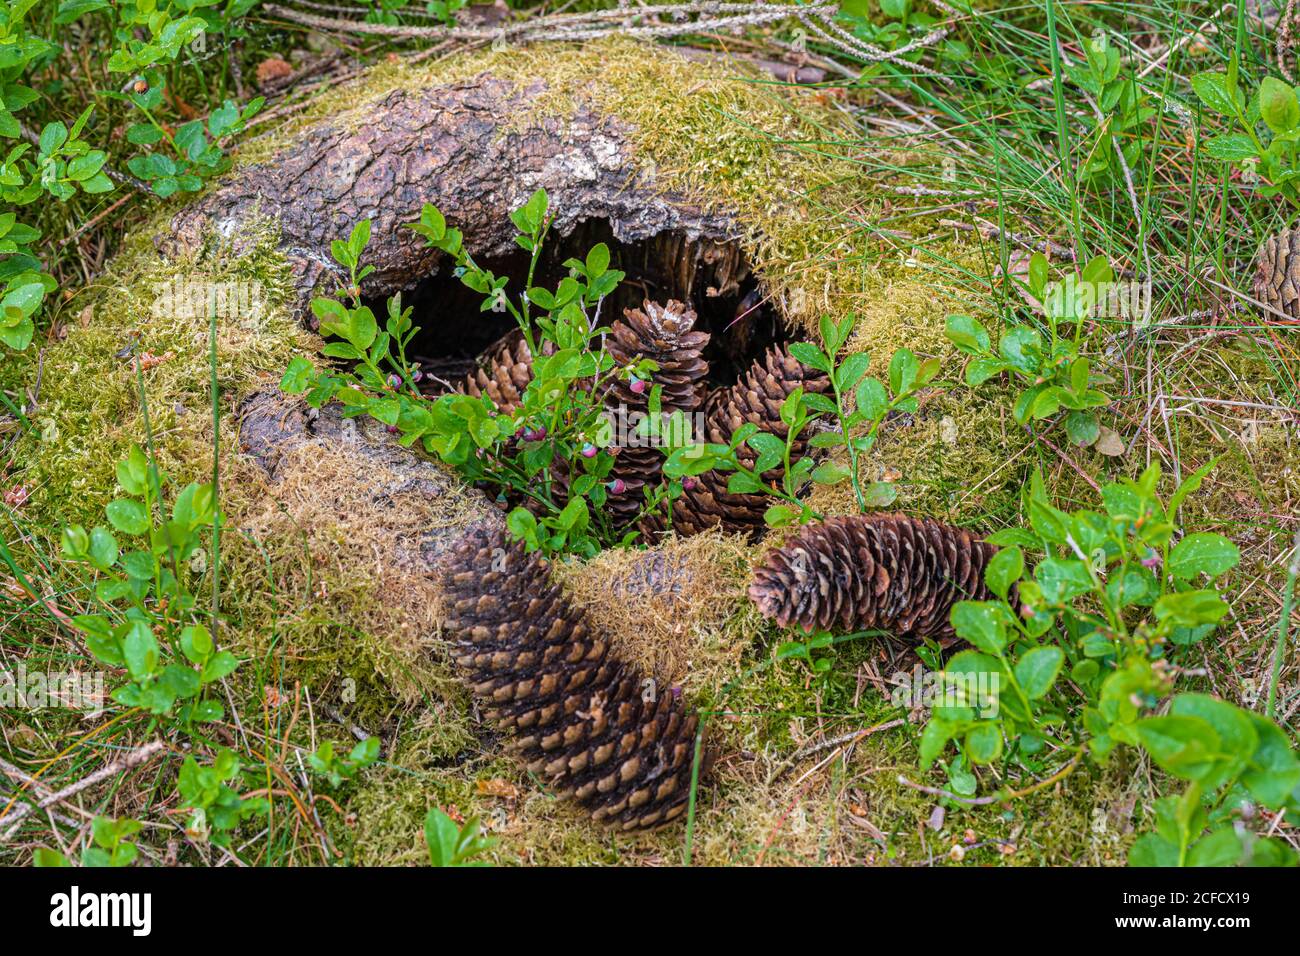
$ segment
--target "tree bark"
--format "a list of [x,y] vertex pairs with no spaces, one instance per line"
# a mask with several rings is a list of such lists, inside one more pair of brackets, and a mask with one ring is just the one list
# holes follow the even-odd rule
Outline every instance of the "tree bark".
[[[587,220],[608,220],[618,241],[666,240],[686,256],[671,267],[691,280],[731,283],[749,274],[734,250],[740,231],[732,215],[704,210],[679,194],[657,188],[651,167],[637,160],[625,126],[616,117],[600,116],[581,106],[568,119],[548,114],[536,102],[546,87],[540,80],[523,89],[486,73],[473,80],[413,91],[397,89],[365,109],[365,122],[354,127],[354,118],[318,122],[269,160],[238,170],[212,193],[177,214],[162,249],[172,256],[196,250],[209,232],[236,240],[244,226],[268,215],[279,222],[282,248],[290,261],[304,319],[311,294],[341,274],[330,256],[330,241],[345,237],[358,220],[371,219],[373,236],[365,258],[376,269],[363,285],[365,295],[386,296],[409,287],[438,268],[441,255],[403,225],[418,220],[423,203],[435,203],[464,234],[467,249],[478,258],[517,252],[509,214],[541,186],[550,194],[555,230],[563,237]],[[720,258],[729,269],[718,279]],[[709,275],[694,276],[698,265]]]

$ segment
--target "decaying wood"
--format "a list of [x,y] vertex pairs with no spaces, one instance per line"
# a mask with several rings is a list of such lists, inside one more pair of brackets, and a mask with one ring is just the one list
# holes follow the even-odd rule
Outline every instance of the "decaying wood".
[[[282,247],[292,265],[301,308],[316,288],[336,284],[327,277],[337,269],[329,253],[330,241],[345,236],[358,220],[372,220],[372,238],[366,260],[376,267],[362,289],[368,295],[385,296],[409,287],[438,269],[441,255],[403,225],[418,219],[423,203],[434,202],[465,235],[468,250],[477,257],[503,256],[516,250],[509,214],[540,186],[548,190],[555,219],[554,232],[565,237],[585,221],[606,220],[618,241],[638,243],[661,235],[696,247],[682,261],[683,279],[704,281],[711,289],[746,277],[731,251],[741,231],[732,215],[701,209],[681,195],[656,186],[652,168],[637,160],[624,124],[583,107],[564,119],[537,107],[545,86],[539,81],[523,89],[486,74],[472,80],[420,90],[396,90],[353,115],[330,118],[304,130],[297,140],[267,161],[240,170],[208,196],[176,214],[162,251],[175,256],[198,248],[210,233],[237,241],[245,227],[266,216],[279,221]],[[709,275],[696,275],[703,262]]]
[[445,553],[464,535],[479,527],[500,528],[505,516],[479,492],[464,492],[458,479],[443,466],[403,448],[374,421],[344,418],[338,402],[317,410],[272,388],[252,395],[241,408],[240,447],[263,467],[271,479],[271,495],[288,467],[300,467],[306,459],[289,453],[311,444],[326,452],[345,448],[348,456],[360,456],[377,466],[367,474],[382,473],[390,478],[382,482],[358,481],[355,488],[334,489],[336,496],[391,508],[418,507],[421,499],[431,501],[455,494],[466,494],[461,506],[461,520],[451,525],[429,528],[418,543],[418,554],[400,554],[397,559],[410,564],[410,572],[432,572]]

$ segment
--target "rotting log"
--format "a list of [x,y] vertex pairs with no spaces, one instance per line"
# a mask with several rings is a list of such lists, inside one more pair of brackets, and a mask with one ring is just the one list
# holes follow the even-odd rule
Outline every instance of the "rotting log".
[[311,324],[306,308],[312,294],[334,284],[327,275],[339,276],[329,246],[364,218],[372,221],[372,240],[365,260],[376,268],[362,286],[366,296],[386,296],[411,287],[438,270],[440,254],[403,225],[416,220],[424,203],[433,203],[464,233],[467,250],[483,259],[517,252],[509,214],[540,187],[550,194],[554,233],[566,237],[586,221],[607,221],[616,240],[662,245],[656,257],[668,266],[662,290],[681,299],[706,286],[711,296],[733,292],[749,273],[737,248],[742,229],[730,213],[707,210],[656,184],[653,165],[638,159],[624,123],[580,105],[568,116],[558,116],[538,102],[548,88],[539,80],[523,88],[485,73],[471,80],[416,90],[397,89],[356,112],[316,122],[268,160],[242,168],[204,198],[176,214],[160,249],[173,257],[197,250],[211,234],[234,241],[257,220],[268,218],[278,222],[281,247],[291,265],[300,313]]

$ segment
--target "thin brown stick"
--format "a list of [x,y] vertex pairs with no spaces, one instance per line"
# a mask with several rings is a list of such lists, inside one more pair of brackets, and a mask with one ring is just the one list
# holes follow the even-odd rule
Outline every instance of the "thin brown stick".
[[35,809],[43,809],[66,800],[96,784],[117,774],[134,768],[146,762],[166,747],[164,741],[154,741],[129,753],[72,784],[43,798],[32,804],[21,804],[7,818],[8,828],[0,839],[6,841],[12,838],[17,831],[22,820]]

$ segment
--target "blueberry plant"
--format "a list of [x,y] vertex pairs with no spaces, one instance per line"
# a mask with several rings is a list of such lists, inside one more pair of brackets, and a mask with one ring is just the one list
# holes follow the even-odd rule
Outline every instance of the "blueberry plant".
[[[91,842],[84,847],[79,864],[84,867],[129,867],[136,861],[139,854],[138,847],[129,839],[143,830],[142,823],[133,819],[113,819],[99,814],[91,822]],[[39,848],[34,851],[33,864],[38,867],[65,867],[73,865],[64,853],[46,848]]]
[[[174,90],[181,79],[200,73],[195,48],[221,50],[244,35],[242,20],[258,0],[133,0],[117,3],[101,0],[15,0],[0,12],[0,138],[12,143],[0,149],[0,346],[20,352],[29,346],[43,302],[58,286],[39,253],[40,227],[24,210],[41,200],[84,209],[131,178],[111,168],[110,153],[148,190],[160,197],[195,191],[229,166],[228,143],[262,107],[260,97],[241,105],[225,94],[227,78],[223,73],[214,85],[199,77],[206,103],[205,116],[190,117],[178,105]],[[112,42],[102,64],[102,87],[76,91],[60,67],[65,51],[61,33],[76,23],[103,30]],[[74,91],[93,102],[67,121],[56,118],[37,124],[29,118],[46,104],[67,104]],[[125,125],[124,152],[113,132]],[[77,222],[81,217],[71,208],[64,221]]]
[[1208,138],[1204,144],[1204,152],[1213,159],[1234,164],[1260,178],[1254,190],[1261,197],[1282,197],[1294,207],[1300,207],[1300,146],[1300,101],[1295,87],[1275,77],[1265,76],[1248,96],[1242,87],[1238,64],[1234,58],[1225,72],[1205,72],[1192,76],[1191,84],[1204,110],[1228,123],[1231,130]]
[[360,296],[360,284],[372,270],[361,262],[370,234],[369,222],[358,223],[346,241],[335,240],[331,254],[347,272],[347,285],[334,297],[317,297],[311,305],[329,342],[322,353],[348,365],[318,368],[301,356],[291,362],[280,384],[287,393],[304,395],[315,408],[338,399],[346,416],[368,415],[385,424],[407,447],[416,443],[467,478],[497,492],[501,501],[523,500],[507,518],[510,529],[535,549],[589,555],[626,537],[609,525],[603,507],[608,495],[621,493],[621,483],[609,477],[613,462],[601,395],[613,376],[649,378],[657,368],[647,360],[631,368],[618,368],[599,342],[606,329],[596,322],[600,304],[625,276],[610,267],[609,249],[601,242],[580,259],[566,260],[567,275],[552,290],[533,283],[551,221],[547,194],[541,189],[512,214],[518,244],[530,254],[526,288],[512,294],[507,276],[498,276],[476,263],[464,246],[463,237],[434,206],[426,204],[412,228],[453,260],[458,279],[482,297],[482,309],[510,314],[534,358],[532,377],[516,410],[499,410],[488,396],[448,394],[430,400],[417,388],[422,374],[406,353],[417,331],[398,295],[390,299],[383,328]]
[[431,866],[444,867],[485,866],[487,861],[476,859],[492,848],[496,841],[480,835],[480,825],[477,817],[472,817],[459,825],[444,810],[434,807],[428,811],[424,824],[424,833]]
[[123,705],[142,708],[159,720],[175,717],[187,725],[221,720],[225,708],[210,692],[212,685],[234,671],[239,661],[228,651],[217,649],[207,616],[189,582],[207,567],[206,537],[222,520],[212,484],[189,483],[167,501],[168,479],[138,445],[133,445],[128,456],[117,465],[117,480],[124,493],[105,507],[106,523],[88,531],[78,524],[65,528],[61,539],[64,559],[87,568],[95,578],[94,593],[103,610],[74,617],[71,622],[84,634],[91,654],[103,665],[125,668],[130,681],[112,691],[112,698]]
[[1017,423],[1023,426],[1054,417],[1065,411],[1064,427],[1071,441],[1080,446],[1092,445],[1101,433],[1096,410],[1110,404],[1111,398],[1098,387],[1106,381],[1082,352],[1085,322],[1098,306],[1098,296],[1113,286],[1114,272],[1103,257],[1094,258],[1078,273],[1059,283],[1049,283],[1050,268],[1045,256],[1035,252],[1029,263],[1027,291],[1042,304],[1046,316],[1043,329],[1015,320],[1002,331],[995,351],[989,332],[980,321],[961,314],[947,317],[946,336],[960,352],[972,357],[965,374],[967,385],[978,386],[998,375],[1008,373],[1020,388],[1012,410]]
[[1278,813],[1300,813],[1300,764],[1284,731],[1267,717],[1200,693],[1176,691],[1178,672],[1190,648],[1212,635],[1229,610],[1213,583],[1239,562],[1238,548],[1220,534],[1179,534],[1178,514],[1184,500],[1201,485],[1210,465],[1189,476],[1165,503],[1158,494],[1160,467],[1152,465],[1138,478],[1105,485],[1101,492],[1102,510],[1063,511],[1052,504],[1038,472],[1024,495],[1029,528],[1004,530],[989,539],[1003,547],[989,563],[984,578],[995,600],[959,602],[952,611],[952,626],[973,648],[954,654],[943,669],[944,704],[934,708],[921,736],[921,760],[926,767],[957,751],[947,766],[950,788],[960,798],[969,798],[977,787],[973,766],[993,766],[1003,782],[1022,772],[1044,780],[1019,792],[1004,784],[994,796],[1010,800],[1063,778],[1084,763],[1104,764],[1123,748],[1138,748],[1184,788],[1180,795],[1162,796],[1155,804],[1155,830],[1139,837],[1129,859],[1137,865],[1209,865],[1293,863],[1296,855],[1284,841],[1254,835],[1245,825],[1261,808]]

